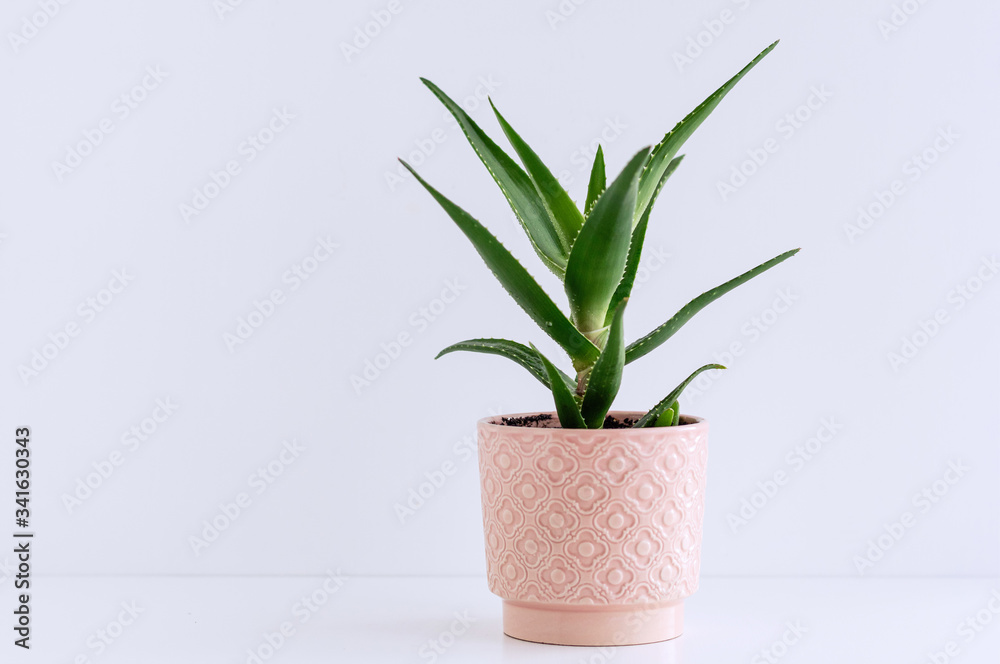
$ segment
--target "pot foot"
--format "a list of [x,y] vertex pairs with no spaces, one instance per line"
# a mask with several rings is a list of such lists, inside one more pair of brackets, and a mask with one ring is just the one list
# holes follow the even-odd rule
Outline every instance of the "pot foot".
[[644,644],[669,640],[680,636],[683,631],[683,600],[654,604],[613,606],[550,604],[505,600],[503,606],[503,623],[505,635],[525,641],[558,645],[589,646],[615,646]]

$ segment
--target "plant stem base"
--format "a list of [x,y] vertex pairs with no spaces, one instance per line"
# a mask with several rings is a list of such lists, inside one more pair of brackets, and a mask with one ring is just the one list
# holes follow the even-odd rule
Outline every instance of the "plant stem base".
[[644,644],[670,640],[683,634],[683,600],[656,604],[609,606],[550,604],[505,600],[503,606],[503,621],[504,633],[514,638],[532,642],[559,645],[588,646],[615,646]]

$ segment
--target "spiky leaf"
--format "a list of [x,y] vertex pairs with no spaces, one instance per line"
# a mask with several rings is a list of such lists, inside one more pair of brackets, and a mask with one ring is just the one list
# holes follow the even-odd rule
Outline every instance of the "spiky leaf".
[[663,324],[648,334],[629,345],[626,351],[626,363],[629,363],[649,353],[667,340],[695,315],[709,304],[739,286],[796,254],[801,249],[795,249],[786,252],[698,296],[682,307],[676,314]]
[[640,183],[637,208],[635,215],[636,224],[650,204],[658,182],[670,162],[684,143],[744,76],[777,46],[777,40],[765,49],[745,67],[706,99],[674,127],[654,149]]
[[487,229],[469,214],[423,180],[409,164],[400,160],[404,165],[445,210],[469,239],[487,265],[510,295],[547,334],[563,347],[575,362],[595,362],[599,355],[599,349],[576,328],[527,271]]
[[667,427],[676,425],[678,414],[678,402],[674,401],[669,408],[668,408],[658,417],[652,427]]
[[589,428],[601,428],[607,414],[620,388],[624,364],[624,314],[627,303],[627,298],[619,304],[614,315],[605,347],[590,373],[581,409],[584,420]]
[[604,155],[602,146],[598,145],[589,180],[587,197],[584,210],[585,214],[589,214],[597,200],[606,188],[606,176]]
[[537,191],[545,203],[560,231],[560,236],[566,240],[564,246],[567,253],[584,222],[584,218],[579,209],[556,178],[538,156],[515,131],[497,109],[490,99],[491,106],[506,136],[519,157]]
[[551,214],[538,194],[531,180],[521,167],[496,144],[471,118],[461,107],[429,80],[421,78],[422,82],[430,89],[454,116],[469,142],[500,188],[529,238],[536,252],[549,269],[561,278],[565,270],[569,252],[569,239],[562,236]]
[[[551,389],[550,379],[544,365],[538,358],[539,353],[524,345],[510,340],[485,338],[467,340],[453,344],[439,352],[435,359],[456,351],[467,351],[502,356],[515,362],[527,370],[547,388]],[[575,383],[568,375],[557,369],[562,380],[569,389],[575,389]]]
[[673,159],[664,173],[650,203],[638,224],[633,230],[628,255],[625,272],[612,298],[606,319],[606,323],[610,324],[610,319],[617,307],[618,303],[627,298],[631,293],[641,257],[646,232],[650,215],[657,196],[665,183],[680,164],[685,156],[681,155]]
[[689,376],[669,394],[635,423],[632,428],[640,428],[652,426],[657,420],[677,399],[690,382],[703,372],[710,369],[724,369],[727,367],[717,364],[708,364],[701,367],[695,371]]
[[631,221],[636,199],[639,173],[650,152],[647,148],[638,152],[601,196],[588,216],[573,246],[567,266],[564,282],[575,324],[583,332],[593,332],[605,327],[606,314],[613,295],[622,278],[626,264],[632,229]]
[[548,373],[558,417],[561,427],[567,429],[579,429],[586,428],[586,424],[583,419],[578,402],[572,390],[564,384],[559,375],[559,370],[532,345],[532,349],[536,352],[538,358]]

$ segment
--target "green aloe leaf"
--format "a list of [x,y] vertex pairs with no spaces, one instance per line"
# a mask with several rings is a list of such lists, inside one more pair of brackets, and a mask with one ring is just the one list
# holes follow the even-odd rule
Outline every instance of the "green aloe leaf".
[[684,143],[744,76],[777,46],[777,40],[765,49],[738,73],[712,94],[674,127],[654,149],[640,183],[637,209],[635,214],[636,222],[650,205],[658,182],[670,162]]
[[[543,363],[539,359],[538,352],[520,343],[504,339],[493,339],[485,338],[467,340],[453,344],[439,352],[435,359],[456,351],[463,351],[497,355],[507,358],[515,362],[527,370],[547,388],[551,389],[550,378]],[[563,372],[557,369],[561,379],[570,390],[575,389],[575,381]]]
[[624,313],[628,300],[626,299],[619,304],[613,318],[605,347],[590,374],[583,399],[581,411],[588,428],[596,429],[601,427],[621,386],[625,355],[624,330]]
[[579,429],[586,428],[586,424],[581,414],[580,407],[572,390],[564,384],[559,375],[559,370],[532,345],[531,347],[535,352],[548,373],[557,413],[561,427],[568,429]]
[[454,116],[469,142],[500,188],[529,238],[536,252],[549,269],[561,278],[565,270],[569,252],[569,239],[562,235],[531,180],[521,167],[494,142],[471,118],[461,107],[429,80],[421,78],[422,82],[430,89]]
[[698,296],[685,305],[671,318],[653,331],[629,345],[626,351],[626,363],[630,363],[652,351],[672,336],[695,315],[709,304],[737,287],[798,253],[801,249],[794,249],[781,254],[750,270]]
[[619,303],[630,296],[638,269],[649,219],[653,206],[658,195],[663,186],[685,157],[681,155],[672,160],[663,174],[651,200],[639,222],[633,230],[628,255],[625,272],[612,298],[605,324],[610,324],[610,320]]
[[565,349],[575,363],[587,363],[596,361],[600,352],[596,346],[579,331],[512,254],[481,224],[469,214],[431,186],[405,161],[399,160],[446,211],[472,243],[481,257],[506,290],[543,331]]
[[695,371],[689,376],[669,394],[635,423],[632,428],[641,428],[653,426],[658,419],[677,399],[690,382],[694,380],[698,375],[707,370],[714,369],[724,369],[727,367],[717,364],[708,364],[701,367]]
[[584,218],[579,209],[556,178],[538,156],[515,131],[500,113],[490,99],[491,106],[506,136],[518,155],[537,191],[544,201],[558,226],[561,238],[566,239],[563,245],[567,255],[574,239],[584,223]]
[[668,408],[658,417],[652,427],[658,427],[675,426],[679,418],[679,406],[677,401],[674,401],[672,405]]
[[638,152],[601,196],[588,216],[573,246],[567,265],[564,283],[575,324],[585,333],[595,334],[605,326],[606,314],[613,295],[622,278],[626,265],[632,230],[632,215],[636,201],[639,174],[649,154],[647,148]]
[[598,145],[588,185],[588,192],[584,211],[588,215],[597,201],[606,188],[606,176],[604,155],[602,146]]

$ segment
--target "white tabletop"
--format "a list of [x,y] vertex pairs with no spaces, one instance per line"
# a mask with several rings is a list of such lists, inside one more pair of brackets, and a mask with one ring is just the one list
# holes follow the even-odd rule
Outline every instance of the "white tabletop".
[[[675,662],[717,664],[733,662],[881,663],[996,664],[1000,658],[1000,579],[760,579],[706,578],[686,606],[686,633],[674,642],[614,649],[573,648],[531,644],[502,636],[500,622],[501,604],[480,578],[256,577],[44,577],[34,582],[32,650],[27,654],[7,644],[3,649],[17,651],[12,661],[92,664],[174,662],[253,663],[247,649],[258,650],[262,662],[507,662],[622,663]],[[308,606],[301,599],[315,592],[316,605]],[[271,653],[267,635],[279,647]]]

